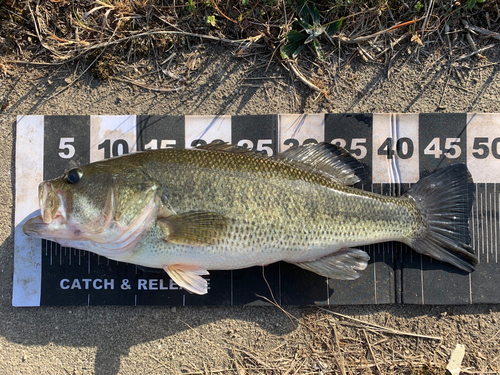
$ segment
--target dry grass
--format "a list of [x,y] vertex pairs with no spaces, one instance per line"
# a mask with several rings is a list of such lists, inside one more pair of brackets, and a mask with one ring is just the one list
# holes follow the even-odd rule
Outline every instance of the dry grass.
[[135,0],[25,0],[0,0],[0,52],[11,57],[1,62],[3,71],[9,63],[25,63],[47,65],[61,65],[76,61],[75,81],[90,69],[98,79],[120,79],[150,90],[177,91],[189,84],[189,76],[193,69],[193,55],[204,42],[213,41],[228,44],[236,56],[249,59],[261,58],[268,61],[275,58],[294,76],[314,91],[327,95],[325,88],[335,86],[335,73],[354,58],[387,65],[389,72],[393,58],[403,51],[409,51],[415,60],[425,57],[432,45],[448,45],[454,61],[471,57],[484,58],[483,54],[498,43],[500,27],[500,10],[497,0],[486,0],[480,3],[475,0],[450,1],[446,0],[414,1],[390,0],[383,1],[337,0],[313,2],[320,12],[320,25],[326,25],[340,19],[344,20],[340,30],[331,36],[324,33],[316,38],[324,51],[324,59],[319,59],[307,48],[294,60],[283,61],[278,50],[287,42],[287,33],[297,27],[297,4],[295,0],[183,0],[179,1]]
[[[395,374],[418,375],[443,375],[456,341],[463,339],[464,333],[446,331],[446,336],[440,337],[429,335],[435,328],[426,325],[423,317],[407,318],[395,318],[400,321],[386,321],[382,324],[377,324],[319,308],[311,310],[300,318],[295,318],[279,307],[290,318],[296,327],[293,337],[283,338],[282,343],[274,347],[248,344],[238,339],[238,334],[218,340],[206,337],[200,337],[219,351],[226,352],[228,357],[225,362],[231,364],[223,367],[207,363],[201,368],[197,365],[186,363],[181,367],[181,374],[278,374],[282,375],[297,374],[336,374],[340,375],[375,374],[391,375]],[[461,368],[461,374],[498,374],[500,370],[498,358],[500,347],[487,339],[481,346],[470,342],[465,343],[466,353]],[[405,332],[392,327],[401,323],[412,328]],[[384,318],[377,316],[377,321]],[[161,359],[153,358],[160,363]],[[486,358],[483,353],[488,353]]]

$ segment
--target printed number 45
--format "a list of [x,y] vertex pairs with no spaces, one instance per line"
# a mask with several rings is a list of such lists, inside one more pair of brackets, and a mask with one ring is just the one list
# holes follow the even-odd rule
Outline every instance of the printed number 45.
[[74,143],[74,139],[73,137],[69,137],[67,138],[61,138],[60,141],[59,145],[59,149],[64,151],[59,152],[58,154],[61,158],[66,159],[72,158],[75,154],[75,147],[70,143]]

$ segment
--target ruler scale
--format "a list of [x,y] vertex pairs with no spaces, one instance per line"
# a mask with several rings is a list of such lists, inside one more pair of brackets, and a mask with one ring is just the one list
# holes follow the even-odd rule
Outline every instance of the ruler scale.
[[[330,114],[219,116],[19,116],[17,121],[14,285],[12,302],[14,306],[84,305],[235,305],[262,304],[261,295],[284,305],[386,304],[390,303],[435,304],[500,303],[496,287],[500,282],[499,248],[500,160],[500,114]],[[295,145],[326,141],[344,147],[366,165],[366,178],[355,187],[387,195],[402,195],[420,179],[443,167],[456,163],[467,163],[474,180],[470,188],[476,192],[470,220],[471,242],[481,261],[475,272],[469,275],[451,266],[418,254],[405,245],[393,242],[362,247],[371,257],[368,268],[359,279],[354,281],[330,280],[287,263],[229,271],[210,271],[209,294],[202,296],[186,293],[163,272],[146,272],[133,265],[109,260],[86,251],[62,247],[54,242],[29,238],[22,233],[22,224],[38,210],[37,185],[44,179],[54,178],[74,166],[136,151],[173,147],[189,147],[209,143],[215,140],[221,140],[273,155]]]

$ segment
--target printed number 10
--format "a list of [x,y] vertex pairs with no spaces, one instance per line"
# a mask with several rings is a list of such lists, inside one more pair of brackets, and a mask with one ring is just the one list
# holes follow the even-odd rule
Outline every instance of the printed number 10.
[[107,159],[113,156],[113,157],[123,155],[129,153],[129,149],[127,141],[120,139],[114,140],[111,148],[111,140],[107,139],[97,146],[99,150],[104,149],[104,158]]

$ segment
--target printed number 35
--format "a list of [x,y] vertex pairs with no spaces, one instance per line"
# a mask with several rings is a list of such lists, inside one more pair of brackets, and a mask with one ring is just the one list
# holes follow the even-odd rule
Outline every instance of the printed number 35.
[[[355,158],[359,159],[363,159],[367,154],[367,149],[365,145],[366,143],[366,138],[353,138],[351,142],[350,149],[348,150]],[[346,140],[339,138],[331,140],[331,143],[337,146],[344,148],[346,148]]]

